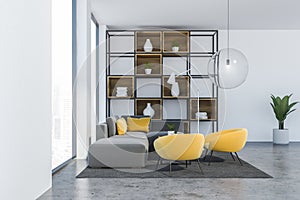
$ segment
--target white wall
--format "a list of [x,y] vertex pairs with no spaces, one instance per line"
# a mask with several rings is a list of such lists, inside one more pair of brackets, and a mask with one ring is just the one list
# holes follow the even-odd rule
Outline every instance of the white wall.
[[[237,30],[235,31],[230,31],[231,37],[230,47],[239,49],[247,56],[249,64],[249,73],[246,82],[241,86],[236,89],[221,91],[221,96],[222,100],[220,104],[221,109],[220,116],[220,128],[224,128],[241,127],[247,127],[249,131],[248,141],[272,141],[272,129],[277,127],[277,123],[270,105],[270,94],[279,95],[284,95],[293,93],[292,101],[300,100],[300,61],[299,57],[300,35],[300,31],[283,31],[271,30],[267,31],[261,30]],[[300,105],[297,105],[298,110],[290,115],[285,122],[290,131],[290,141],[300,141],[300,136],[299,131]],[[226,45],[226,36],[225,31],[220,31],[220,35],[219,40],[221,49]]]
[[[76,115],[77,137],[77,159],[85,159],[87,156],[87,152],[89,145],[95,141],[96,131],[95,127],[97,122],[96,115],[96,108],[95,103],[99,103],[99,117],[98,121],[102,122],[105,121],[106,96],[105,81],[106,83],[105,71],[106,59],[105,55],[106,49],[105,43],[106,35],[106,25],[99,24],[99,55],[100,77],[96,77],[96,69],[91,68],[91,58],[96,51],[91,52],[91,15],[90,0],[77,1],[77,81],[76,85],[77,89],[77,111]],[[99,102],[95,102],[96,98],[96,86],[99,80],[100,95]]]
[[51,0],[29,0],[27,1],[19,0],[13,1],[0,1],[0,22],[1,26],[0,49],[0,96],[0,143],[1,161],[0,170],[1,174],[0,185],[0,199],[35,199],[44,192],[51,187],[51,75]]

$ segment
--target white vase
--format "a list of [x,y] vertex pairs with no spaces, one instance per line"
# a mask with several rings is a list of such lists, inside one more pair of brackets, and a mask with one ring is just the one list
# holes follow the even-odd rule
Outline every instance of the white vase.
[[178,97],[180,93],[178,82],[174,82],[176,83],[172,84],[171,91],[171,95],[174,97]]
[[153,48],[152,43],[151,44],[150,39],[146,39],[146,41],[144,45],[144,51],[147,52],[152,52]]
[[145,69],[145,74],[151,74],[152,70],[153,69]]
[[287,129],[273,129],[273,143],[276,144],[289,144],[289,130]]
[[151,107],[151,103],[147,103],[147,105],[145,109],[143,111],[143,115],[148,116],[150,116],[152,118],[154,116],[155,112],[153,108]]

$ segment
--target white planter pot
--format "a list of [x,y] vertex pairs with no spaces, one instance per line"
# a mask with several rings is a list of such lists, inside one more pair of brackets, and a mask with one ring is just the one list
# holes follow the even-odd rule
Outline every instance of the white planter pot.
[[273,143],[276,144],[289,144],[289,130],[287,129],[273,129]]
[[174,52],[178,52],[179,51],[179,47],[172,47],[172,51]]
[[152,70],[153,69],[145,69],[145,74],[151,74]]
[[175,131],[168,131],[168,135],[172,135],[175,134]]

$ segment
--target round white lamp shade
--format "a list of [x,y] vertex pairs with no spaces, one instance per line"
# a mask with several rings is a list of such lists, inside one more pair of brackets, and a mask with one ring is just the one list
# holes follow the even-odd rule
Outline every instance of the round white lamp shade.
[[213,83],[214,83],[219,87],[225,89],[230,89],[235,88],[239,86],[243,83],[244,83],[247,77],[248,73],[248,63],[247,59],[244,54],[240,51],[236,49],[230,48],[226,48],[219,51],[209,60],[208,65],[208,74]]

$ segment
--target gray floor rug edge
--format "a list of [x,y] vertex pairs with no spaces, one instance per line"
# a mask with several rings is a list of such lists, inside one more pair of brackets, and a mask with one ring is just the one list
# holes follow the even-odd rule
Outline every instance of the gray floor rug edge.
[[[148,178],[190,178],[188,179],[195,178],[241,178],[252,179],[263,178],[273,178],[272,176],[243,160],[242,159],[243,166],[240,166],[237,160],[235,161],[231,160],[227,158],[224,162],[220,162],[212,163],[209,167],[206,162],[201,162],[201,166],[204,172],[204,175],[201,174],[196,162],[192,162],[186,169],[183,163],[182,165],[178,164],[172,165],[172,170],[171,175],[168,170],[170,165],[165,165],[161,166],[160,170],[156,171],[154,169],[155,165],[151,165],[147,166],[151,172],[143,172],[143,169],[122,169],[118,170],[110,168],[91,168],[87,167],[78,174],[75,178],[139,178],[143,179]],[[132,173],[129,171],[135,172],[137,170],[142,170],[141,173]],[[153,164],[155,161],[153,159]]]

